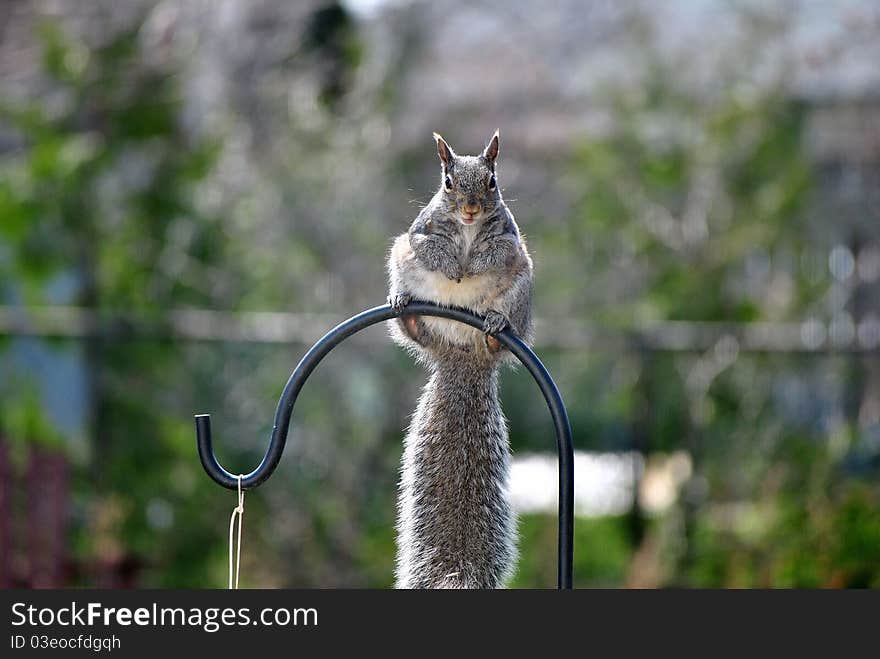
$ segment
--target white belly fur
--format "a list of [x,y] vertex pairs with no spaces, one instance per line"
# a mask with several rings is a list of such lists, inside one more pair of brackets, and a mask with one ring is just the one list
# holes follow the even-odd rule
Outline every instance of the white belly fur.
[[[487,293],[492,287],[485,274],[462,278],[461,282],[457,282],[438,272],[423,272],[412,292],[414,298],[432,302],[443,305],[463,307],[481,315],[488,311],[486,300]],[[430,317],[422,317],[428,328],[452,343],[471,343],[480,336],[480,332],[455,321]]]

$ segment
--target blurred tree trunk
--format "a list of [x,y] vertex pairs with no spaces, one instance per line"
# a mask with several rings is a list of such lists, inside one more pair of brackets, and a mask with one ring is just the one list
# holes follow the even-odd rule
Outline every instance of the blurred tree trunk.
[[27,544],[25,548],[28,568],[27,585],[32,588],[56,588],[66,585],[67,541],[68,506],[70,502],[69,469],[67,458],[61,453],[36,444],[31,444],[25,478],[27,497]]
[[651,415],[653,360],[652,352],[645,345],[640,345],[637,350],[639,379],[634,393],[635,407],[633,411],[632,437],[631,450],[644,458],[644,463],[639,464],[638,460],[633,460],[633,495],[628,518],[628,526],[631,547],[634,553],[638,550],[644,539],[646,523],[640,500],[640,489],[650,450],[650,436],[652,425]]
[[7,589],[12,587],[12,519],[13,508],[11,499],[13,490],[12,475],[9,459],[7,443],[4,437],[0,436],[0,589]]
[[[855,350],[851,359],[850,376],[847,380],[847,386],[844,399],[844,411],[846,419],[858,433],[868,432],[871,427],[880,423],[880,353]],[[856,270],[853,275],[856,279],[855,287],[852,293],[851,311],[855,335],[852,342],[859,343],[858,327],[873,310],[869,286]],[[858,257],[869,243],[859,231],[851,240],[849,246],[854,258]]]
[[68,460],[64,454],[36,443],[29,444],[26,463],[17,469],[10,456],[9,443],[5,438],[0,438],[0,588],[44,588],[61,587],[67,584],[67,530],[71,497]]

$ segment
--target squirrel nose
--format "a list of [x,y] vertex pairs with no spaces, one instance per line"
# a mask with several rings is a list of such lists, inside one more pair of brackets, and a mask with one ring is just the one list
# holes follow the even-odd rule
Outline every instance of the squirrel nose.
[[471,214],[477,214],[481,209],[479,203],[470,202],[464,203],[463,209],[466,213]]

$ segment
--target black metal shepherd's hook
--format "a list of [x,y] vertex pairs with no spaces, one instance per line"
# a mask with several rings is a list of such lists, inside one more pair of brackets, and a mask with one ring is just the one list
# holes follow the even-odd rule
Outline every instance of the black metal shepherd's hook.
[[[484,320],[466,310],[421,302],[412,302],[399,312],[387,304],[367,310],[338,325],[327,333],[306,353],[289,378],[277,406],[269,447],[259,466],[240,480],[242,489],[253,489],[267,480],[275,470],[280,460],[286,443],[293,406],[306,380],[321,361],[331,350],[348,337],[374,324],[400,316],[415,315],[435,316],[458,321],[482,330]],[[558,589],[572,589],[573,535],[573,450],[570,426],[566,410],[559,392],[547,370],[532,350],[509,328],[494,336],[517,357],[532,375],[542,392],[550,410],[556,433],[559,467]],[[195,415],[198,453],[204,469],[215,482],[229,489],[238,488],[238,478],[220,465],[213,450],[210,420],[210,414]]]

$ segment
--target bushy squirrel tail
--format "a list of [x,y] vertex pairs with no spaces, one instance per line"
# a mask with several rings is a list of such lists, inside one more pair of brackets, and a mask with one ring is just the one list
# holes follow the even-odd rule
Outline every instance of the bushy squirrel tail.
[[398,507],[398,586],[410,588],[498,588],[508,579],[516,555],[514,521],[508,498],[509,449],[507,428],[498,399],[498,364],[493,362],[479,362],[461,353],[447,358],[441,358],[432,365],[430,377],[421,395],[405,441]]

